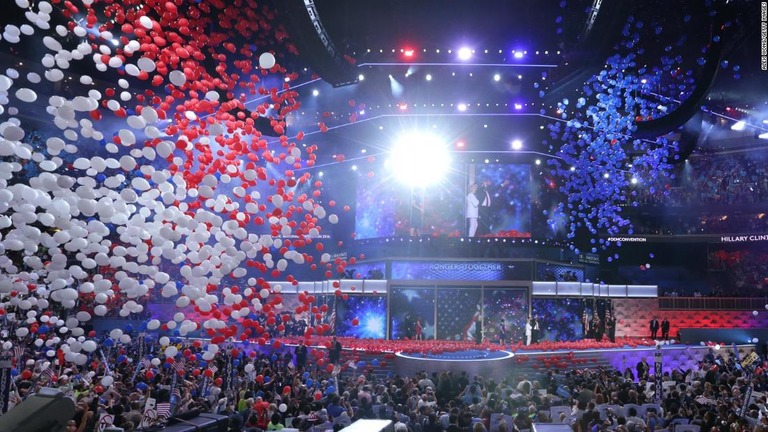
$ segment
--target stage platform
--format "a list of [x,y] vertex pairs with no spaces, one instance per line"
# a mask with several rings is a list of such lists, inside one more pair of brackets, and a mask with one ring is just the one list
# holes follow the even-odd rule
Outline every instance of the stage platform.
[[[538,347],[534,345],[518,349],[514,346],[500,347],[485,343],[480,345],[468,343],[442,344],[439,349],[428,341],[423,343],[423,349],[419,349],[418,342],[410,341],[400,350],[384,351],[353,349],[346,350],[342,358],[346,362],[342,371],[353,372],[370,368],[378,375],[393,374],[404,376],[413,376],[419,372],[464,371],[471,375],[478,375],[499,381],[505,378],[515,379],[523,375],[531,376],[551,370],[562,372],[587,368],[608,367],[623,371],[629,368],[636,374],[636,365],[644,358],[653,366],[657,350],[661,354],[663,372],[681,369],[685,370],[699,367],[698,363],[711,349],[726,360],[735,353],[733,345],[688,345],[671,342],[657,345],[653,342],[646,344],[618,344],[598,346],[592,341],[556,343],[549,342]],[[756,348],[752,344],[735,345],[742,359]],[[398,343],[390,341],[391,348],[395,348]]]

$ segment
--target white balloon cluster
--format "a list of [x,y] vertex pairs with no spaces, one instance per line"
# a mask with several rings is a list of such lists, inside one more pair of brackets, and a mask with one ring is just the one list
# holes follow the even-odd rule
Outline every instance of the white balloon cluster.
[[[18,43],[25,37],[42,42],[41,75],[31,71],[24,76],[13,68],[0,73],[0,114],[6,114],[0,128],[0,312],[13,307],[33,313],[15,335],[26,338],[35,324],[54,328],[58,336],[39,343],[62,348],[68,360],[83,365],[87,354],[98,349],[94,341],[84,339],[83,323],[116,309],[121,318],[144,312],[143,298],[154,294],[173,299],[177,308],[197,307],[202,313],[250,300],[249,307],[233,308],[229,314],[202,322],[203,329],[226,330],[226,321],[242,318],[259,309],[273,291],[253,277],[247,279],[248,293],[223,292],[223,298],[208,289],[229,278],[246,278],[249,273],[246,263],[259,263],[264,271],[287,272],[291,265],[305,265],[308,255],[295,248],[286,248],[281,237],[311,238],[320,236],[322,220],[329,214],[312,196],[295,197],[281,185],[263,195],[253,187],[258,182],[266,186],[265,168],[235,159],[222,162],[218,171],[197,169],[195,165],[227,131],[225,123],[207,122],[203,134],[196,125],[202,112],[215,113],[222,105],[217,89],[188,68],[170,66],[156,57],[157,46],[145,47],[138,39],[148,31],[162,33],[164,21],[142,9],[130,26],[134,32],[119,36],[87,21],[51,26],[54,7],[46,1],[15,0],[15,6],[24,9],[28,25],[4,25],[1,35],[5,43]],[[134,91],[134,80],[145,79],[154,73],[153,85],[174,90],[175,103],[185,105],[179,116],[168,115],[170,108]],[[43,118],[47,115],[58,132],[36,145],[22,121],[21,111]],[[120,78],[104,75],[117,86],[100,89],[96,78],[68,72],[76,62],[89,62],[100,72],[124,71]],[[180,312],[167,322],[151,319],[146,328],[176,330],[183,336],[201,327]],[[77,77],[70,90],[79,94],[41,96],[35,91],[44,80],[54,83]],[[273,165],[286,164],[289,171],[310,159],[292,142],[283,158],[269,160]],[[47,312],[54,303],[70,310],[82,301],[93,302],[92,311],[73,312],[67,320],[56,319]],[[262,214],[267,234],[250,232],[245,222]],[[277,70],[274,54],[261,53],[257,66],[273,72]],[[131,337],[115,329],[109,336],[118,343],[128,343]],[[109,116],[113,137],[106,139],[102,118]],[[211,344],[203,357],[213,358],[218,348]],[[86,10],[99,6],[97,2],[82,0]],[[84,149],[88,142],[102,142],[102,147]],[[170,345],[164,352],[169,357],[179,354]],[[200,101],[190,94],[202,89]],[[330,214],[330,223],[338,223],[338,216]],[[178,267],[178,276],[165,269]],[[323,254],[322,263],[330,262],[328,254]],[[308,174],[298,180],[305,184],[309,179]]]

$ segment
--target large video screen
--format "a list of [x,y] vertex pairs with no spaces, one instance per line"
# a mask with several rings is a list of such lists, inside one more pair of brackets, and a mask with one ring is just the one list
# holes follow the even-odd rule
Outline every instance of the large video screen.
[[479,223],[475,236],[498,237],[531,237],[531,167],[526,164],[497,164],[471,164],[454,169],[438,184],[426,187],[399,184],[396,179],[372,177],[363,179],[358,183],[355,223],[356,238],[361,239],[394,236],[441,236],[462,237],[470,235],[466,212],[470,196],[470,185],[475,184],[479,188],[474,194],[478,201]]
[[502,289],[492,289],[486,288],[484,292],[483,302],[484,328],[484,338],[492,342],[499,342],[499,329],[503,319],[506,330],[507,343],[512,342],[523,341],[525,325],[528,315],[528,293],[527,288],[521,287],[522,288]]
[[482,290],[475,288],[446,288],[437,290],[437,334],[438,339],[475,341],[478,333],[482,331],[482,307],[481,300]]
[[417,331],[416,329],[417,321],[420,322],[422,330],[422,338],[425,340],[435,338],[435,324],[434,320],[435,306],[435,289],[431,288],[405,288],[392,288],[391,293],[391,339],[415,339]]
[[386,338],[386,319],[387,313],[386,302],[386,298],[382,296],[367,296],[358,295],[354,296],[350,296],[345,300],[337,300],[336,307],[335,334],[340,336],[364,339],[382,339]]

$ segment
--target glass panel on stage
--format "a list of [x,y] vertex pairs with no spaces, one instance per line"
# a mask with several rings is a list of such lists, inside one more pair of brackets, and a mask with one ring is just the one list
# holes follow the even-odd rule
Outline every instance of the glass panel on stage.
[[421,319],[422,334],[423,340],[433,339],[435,335],[434,311],[435,305],[435,288],[407,288],[392,288],[391,293],[391,337],[393,340],[402,339],[414,339],[417,332],[416,328],[417,319]]

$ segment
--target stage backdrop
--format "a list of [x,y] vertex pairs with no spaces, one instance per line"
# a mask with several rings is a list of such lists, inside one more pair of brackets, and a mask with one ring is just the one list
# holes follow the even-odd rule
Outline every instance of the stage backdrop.
[[412,288],[404,287],[391,290],[391,339],[413,339],[416,320],[421,318],[422,328],[422,335],[424,339],[433,339],[435,335],[435,289],[431,288]]
[[387,305],[386,297],[381,296],[349,295],[346,300],[337,297],[335,320],[335,325],[336,335],[347,337],[353,337],[361,339],[382,339],[386,338],[386,327]]

